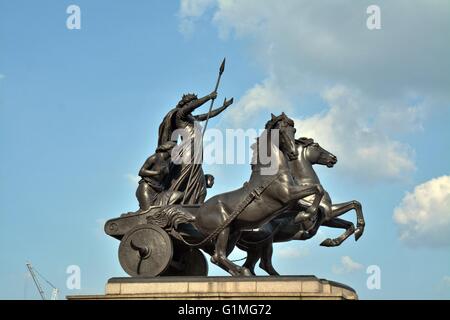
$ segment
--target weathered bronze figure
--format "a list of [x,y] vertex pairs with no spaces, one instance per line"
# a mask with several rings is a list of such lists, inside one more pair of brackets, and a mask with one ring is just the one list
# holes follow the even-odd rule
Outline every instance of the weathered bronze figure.
[[[181,151],[174,160],[179,164],[173,166],[170,179],[170,190],[184,192],[183,201],[184,204],[194,204],[203,203],[206,196],[206,183],[204,174],[201,166],[202,158],[202,140],[203,134],[200,129],[199,122],[206,121],[218,115],[233,103],[233,98],[229,100],[225,99],[223,105],[219,108],[212,110],[212,105],[217,96],[217,91],[221,75],[224,71],[225,59],[220,68],[219,77],[215,88],[213,92],[205,97],[199,98],[194,94],[185,94],[174,109],[171,110],[164,118],[159,128],[158,145],[162,145],[168,141],[172,141],[176,142],[181,134]],[[204,114],[194,115],[191,113],[211,99],[211,106],[209,112]]]
[[[312,166],[316,163],[332,167],[338,159],[309,138],[295,139],[294,121],[283,113],[278,116],[272,114],[263,132],[252,147],[253,159],[250,178],[239,189],[214,196],[205,201],[206,189],[213,186],[214,178],[211,174],[204,175],[202,168],[202,138],[209,118],[216,116],[232,104],[233,99],[225,100],[221,107],[213,110],[213,104],[225,63],[225,59],[220,68],[219,76],[214,91],[201,99],[192,94],[184,95],[178,105],[166,115],[159,128],[158,146],[155,153],[146,160],[139,174],[142,178],[136,193],[139,203],[139,210],[108,221],[105,225],[105,232],[121,241],[119,248],[119,261],[126,272],[132,276],[206,276],[208,272],[207,263],[199,248],[211,256],[211,261],[234,276],[252,276],[257,262],[261,258],[261,267],[272,275],[279,275],[272,265],[273,242],[308,239],[314,236],[320,226],[346,229],[342,235],[334,239],[326,239],[321,245],[328,246],[337,246],[354,233],[356,241],[364,232],[364,221],[361,206],[356,200],[340,204],[332,204],[330,196],[324,190]],[[247,259],[242,268],[227,257],[236,245],[247,252]],[[357,226],[337,217],[354,208],[357,216]],[[211,101],[209,112],[201,115],[191,115],[195,110],[207,101]],[[203,133],[197,121],[206,121]]]
[[138,200],[141,213],[142,212],[148,210],[150,206],[156,204],[158,199],[158,196],[163,194],[168,187],[164,185],[165,179],[169,172],[171,158],[170,157],[170,153],[176,143],[171,141],[167,141],[156,148],[156,153],[148,158],[140,170],[139,175],[141,178],[136,192],[136,196]]

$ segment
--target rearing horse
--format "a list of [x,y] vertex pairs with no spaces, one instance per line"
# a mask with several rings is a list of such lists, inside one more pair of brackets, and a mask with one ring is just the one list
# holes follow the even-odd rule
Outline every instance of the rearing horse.
[[[311,195],[316,195],[314,200],[307,210],[308,214],[315,215],[323,195],[323,190],[320,185],[299,186],[292,176],[289,161],[298,159],[298,152],[294,137],[295,133],[294,122],[283,113],[279,116],[272,116],[265,126],[265,130],[259,138],[253,148],[255,162],[252,166],[252,171],[249,181],[242,187],[236,190],[217,195],[209,199],[199,208],[192,210],[185,206],[176,209],[188,211],[193,217],[192,225],[202,234],[203,239],[200,243],[190,244],[201,248],[211,254],[211,261],[232,275],[251,275],[250,270],[245,267],[240,267],[228,259],[227,255],[233,250],[243,230],[249,230],[260,227],[295,205],[301,199]],[[274,129],[279,133],[279,144],[271,138]],[[268,153],[268,163],[264,163],[261,151]],[[273,172],[268,171],[269,167],[275,168]]]
[[[247,259],[243,266],[251,270],[253,274],[256,263],[261,257],[260,267],[271,275],[278,275],[277,271],[273,268],[272,263],[273,242],[283,242],[291,240],[306,240],[312,238],[317,232],[320,226],[346,229],[344,233],[337,238],[324,240],[320,245],[329,247],[338,246],[353,233],[357,241],[363,233],[365,224],[361,204],[356,200],[337,204],[333,204],[329,195],[326,191],[320,203],[320,209],[317,215],[303,212],[311,205],[311,199],[302,199],[294,210],[290,208],[285,212],[256,231],[247,231],[243,232],[237,246],[247,252]],[[298,159],[290,162],[290,167],[293,175],[298,184],[304,186],[320,185],[320,181],[312,166],[316,164],[325,165],[331,168],[336,164],[338,158],[324,149],[312,139],[302,138],[295,141],[299,155]],[[357,225],[356,230],[353,223],[337,217],[353,209],[357,212]]]

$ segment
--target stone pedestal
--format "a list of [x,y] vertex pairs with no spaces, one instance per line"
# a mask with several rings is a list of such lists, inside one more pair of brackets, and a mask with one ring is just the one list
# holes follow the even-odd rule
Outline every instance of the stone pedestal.
[[356,292],[351,288],[345,285],[312,276],[284,276],[276,277],[258,276],[256,277],[173,277],[139,278],[112,278],[107,282],[105,295],[89,295],[67,296],[68,300],[101,300],[124,299],[207,299],[212,300],[235,299],[289,299],[298,300],[307,299],[354,300],[358,299]]

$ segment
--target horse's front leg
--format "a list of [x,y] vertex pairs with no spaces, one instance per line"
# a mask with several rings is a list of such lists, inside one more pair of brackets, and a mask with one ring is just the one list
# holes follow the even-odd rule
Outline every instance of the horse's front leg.
[[[220,232],[216,239],[214,254],[211,257],[211,262],[217,265],[234,276],[250,276],[252,275],[249,269],[237,265],[227,258],[227,249],[231,252],[235,246],[238,239],[232,239],[231,238],[232,242],[230,242],[230,227],[227,227]],[[228,213],[223,203],[219,201],[219,209],[222,214],[222,224],[226,219]]]
[[305,212],[301,212],[294,218],[294,223],[299,223],[307,219],[309,219],[316,214],[325,192],[323,188],[319,183],[315,185],[306,186],[295,186],[291,192],[292,199],[298,201],[308,196],[315,195],[313,202],[309,208]]
[[350,222],[339,218],[333,218],[333,219],[326,221],[324,221],[322,225],[325,226],[335,228],[342,228],[347,230],[343,233],[343,234],[336,238],[332,239],[328,238],[323,241],[320,245],[322,246],[331,247],[338,246],[344,241],[352,234],[356,231],[355,230],[354,224]]
[[332,212],[330,218],[334,218],[338,217],[347,212],[353,209],[355,210],[357,218],[357,224],[355,232],[354,231],[356,241],[361,237],[364,231],[365,223],[361,203],[355,200],[351,201],[337,204],[333,204],[331,207]]
[[218,236],[216,240],[215,249],[214,255],[211,258],[211,262],[217,265],[234,276],[250,276],[252,275],[249,269],[237,265],[227,258],[226,251],[227,247],[230,247],[230,244],[228,243],[229,237],[229,228],[225,228]]

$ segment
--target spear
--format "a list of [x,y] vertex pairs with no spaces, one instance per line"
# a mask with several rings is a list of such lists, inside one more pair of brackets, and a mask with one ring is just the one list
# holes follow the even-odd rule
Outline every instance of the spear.
[[[220,66],[219,70],[219,74],[216,83],[215,87],[214,92],[217,92],[220,83],[221,77],[224,71],[225,67],[225,63],[226,59],[224,58]],[[212,109],[214,104],[215,98],[211,100],[211,101],[206,120],[203,130],[202,135],[202,139],[203,139],[209,120]],[[185,192],[183,198],[182,202],[184,205],[187,192],[190,186],[191,180],[192,174],[193,176],[194,165],[192,165],[191,170]],[[194,163],[197,157],[197,150],[195,150],[194,161]],[[194,150],[195,148],[195,142],[194,144]]]
[[[215,87],[214,92],[217,92],[221,78],[225,68],[225,63],[226,59],[224,58],[222,62],[219,70],[219,74],[217,79]],[[210,116],[213,106],[215,99],[212,99],[210,105],[206,120],[203,130],[202,135],[202,139],[204,135],[207,127]]]

